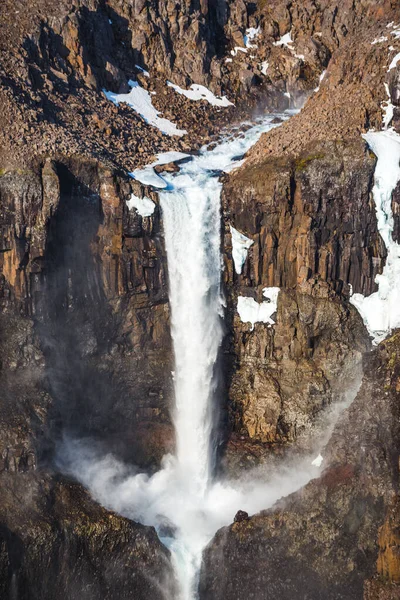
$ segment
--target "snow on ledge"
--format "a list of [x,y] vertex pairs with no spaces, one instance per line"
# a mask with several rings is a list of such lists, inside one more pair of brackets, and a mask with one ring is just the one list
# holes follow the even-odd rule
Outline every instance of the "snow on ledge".
[[198,84],[192,84],[188,90],[186,90],[177,85],[176,85],[169,81],[167,81],[167,85],[172,88],[178,93],[185,96],[189,99],[194,101],[205,100],[210,104],[214,106],[224,107],[233,106],[234,104],[228,100],[227,96],[218,97],[213,94],[213,92],[206,87]]
[[230,229],[232,238],[232,256],[235,268],[236,274],[241,274],[244,263],[246,261],[248,250],[254,242],[254,241],[248,238],[230,225]]
[[400,53],[399,51],[394,57],[391,62],[387,72],[390,72],[392,69],[396,68],[397,65],[400,60]]
[[187,131],[178,129],[175,124],[167,119],[159,117],[160,113],[152,104],[150,93],[140,86],[138,82],[130,80],[128,83],[131,88],[130,92],[126,94],[118,94],[104,90],[103,91],[107,99],[111,101],[115,104],[124,103],[128,104],[136,112],[149,124],[157,128],[164,134],[172,136],[181,136],[187,133]]
[[151,216],[154,212],[155,208],[155,204],[152,200],[147,197],[140,198],[133,193],[132,192],[130,199],[126,203],[129,209],[135,208],[140,216],[147,217]]
[[272,326],[276,323],[271,318],[277,309],[277,302],[280,289],[279,287],[263,288],[263,295],[268,301],[258,303],[253,298],[240,296],[238,297],[237,310],[240,318],[243,323],[250,323],[251,327],[250,330],[252,331],[256,322],[262,322]]
[[256,28],[252,27],[247,29],[246,30],[246,34],[244,37],[244,43],[247,49],[248,48],[257,48],[257,45],[251,43],[254,39],[258,37],[260,33],[260,27]]
[[293,44],[293,41],[291,37],[291,31],[286,34],[282,36],[279,40],[273,43],[274,46],[284,46],[289,48],[289,49],[293,50],[293,48],[289,45]]
[[387,83],[383,83],[389,100],[384,101],[381,106],[383,112],[383,116],[382,121],[384,130],[388,128],[393,118],[394,114],[394,107],[391,101],[391,97],[389,87]]
[[385,339],[394,328],[400,327],[400,245],[394,241],[392,236],[394,225],[394,221],[391,204],[392,193],[400,179],[400,136],[392,129],[378,132],[369,132],[363,135],[369,146],[377,157],[374,179],[373,196],[375,203],[379,232],[387,248],[387,258],[382,274],[376,276],[375,280],[378,285],[378,291],[366,297],[359,293],[352,294],[349,302],[356,307],[361,315],[375,345]]
[[176,151],[168,151],[166,152],[157,154],[157,160],[150,164],[142,168],[137,169],[130,173],[129,174],[130,176],[144,185],[149,185],[159,189],[163,189],[167,187],[166,181],[154,171],[154,166],[163,165],[190,157],[189,154]]

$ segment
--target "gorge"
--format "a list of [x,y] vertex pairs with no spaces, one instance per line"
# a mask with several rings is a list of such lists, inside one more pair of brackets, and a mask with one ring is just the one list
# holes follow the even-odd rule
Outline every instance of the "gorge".
[[206,0],[134,0],[35,0],[28,8],[22,0],[4,0],[0,16],[0,598],[15,600],[248,600],[294,600],[392,600],[400,595],[399,525],[400,387],[399,236],[400,142],[400,12],[395,0],[292,1]]

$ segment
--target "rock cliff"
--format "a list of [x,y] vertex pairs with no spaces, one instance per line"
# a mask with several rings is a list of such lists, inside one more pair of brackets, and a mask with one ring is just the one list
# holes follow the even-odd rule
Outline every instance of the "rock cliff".
[[[373,574],[378,556],[378,527],[382,526],[379,537],[380,551],[377,570],[383,578],[396,582],[398,562],[395,544],[397,530],[393,530],[393,504],[398,490],[399,422],[398,415],[399,407],[398,390],[400,337],[397,333],[385,342],[367,358],[363,383],[355,400],[339,421],[325,450],[326,466],[321,477],[310,482],[305,488],[281,501],[272,509],[250,518],[238,521],[228,528],[220,530],[205,552],[200,588],[201,598],[216,599],[272,598],[278,595],[286,600],[296,595],[302,598],[349,599],[362,598],[364,579]],[[367,594],[367,598],[381,597]]]
[[[122,518],[96,505],[79,485],[55,473],[54,453],[57,443],[65,437],[89,438],[103,450],[150,473],[175,443],[170,417],[173,371],[165,248],[157,193],[130,178],[127,173],[165,150],[195,151],[205,142],[215,141],[224,126],[271,111],[304,106],[300,112],[260,139],[242,167],[223,177],[222,214],[226,335],[222,350],[225,395],[221,468],[236,476],[247,467],[292,453],[306,453],[324,438],[331,408],[352,399],[365,372],[357,397],[341,418],[326,449],[324,475],[270,510],[248,519],[245,515],[215,537],[205,552],[200,588],[203,600],[283,597],[346,599],[387,600],[399,597],[398,530],[398,401],[399,337],[398,333],[370,354],[371,344],[359,314],[348,300],[352,291],[367,295],[376,290],[375,277],[385,265],[386,249],[379,234],[371,193],[376,159],[360,136],[368,129],[382,127],[382,107],[393,109],[393,126],[399,131],[400,62],[388,72],[388,57],[400,48],[388,24],[400,18],[395,0],[317,1],[184,0],[180,2],[152,0],[35,0],[28,8],[23,0],[4,1],[0,10],[0,392],[0,596],[13,599],[50,598],[171,599],[177,594],[168,553],[152,529]],[[189,134],[167,137],[124,103],[117,106],[105,98],[104,90],[126,94],[131,80],[149,93],[155,108]],[[262,301],[264,287],[280,287],[274,326],[242,323],[236,310],[239,295]],[[208,86],[215,94],[227,96],[236,105],[223,108],[189,100],[167,85],[167,80],[186,89],[193,83]],[[253,241],[240,276],[233,270],[231,225]],[[145,218],[126,204],[132,193],[155,201],[154,215]],[[394,236],[399,239],[399,185],[393,194]]]

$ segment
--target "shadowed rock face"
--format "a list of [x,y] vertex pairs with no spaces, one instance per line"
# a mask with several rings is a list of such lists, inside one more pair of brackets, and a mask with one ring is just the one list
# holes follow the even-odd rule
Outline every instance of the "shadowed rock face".
[[159,237],[158,207],[153,217],[144,219],[128,210],[124,202],[131,192],[131,184],[96,165],[72,161],[69,165],[47,162],[39,172],[11,173],[0,179],[2,246],[1,312],[0,425],[0,596],[5,598],[32,599],[154,598],[168,600],[177,596],[168,551],[162,546],[154,530],[121,518],[98,506],[79,485],[56,477],[50,469],[56,442],[65,435],[96,440],[103,450],[150,469],[173,444],[168,405],[171,364],[164,254]]
[[[30,352],[39,354],[37,365],[44,389],[54,398],[52,422],[55,436],[67,430],[73,435],[105,435],[116,452],[144,464],[160,458],[171,445],[169,414],[172,363],[171,359],[164,250],[159,237],[159,219],[157,207],[154,217],[143,218],[127,209],[125,202],[130,193],[130,184],[95,165],[78,163],[68,166],[47,163],[39,175],[31,173],[22,178],[8,174],[1,179],[2,204],[5,217],[3,221],[3,304],[10,313],[16,307],[22,317],[34,319],[36,337]],[[151,421],[156,422],[156,442],[151,450],[151,435],[143,436]],[[18,361],[3,365],[11,370],[20,368]],[[120,427],[124,421],[126,440]]]

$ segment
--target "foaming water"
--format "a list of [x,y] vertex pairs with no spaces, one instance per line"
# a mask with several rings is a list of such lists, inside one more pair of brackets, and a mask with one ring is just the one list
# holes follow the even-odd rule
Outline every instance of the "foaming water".
[[[180,590],[179,600],[193,600],[197,594],[197,581],[203,549],[219,528],[230,523],[239,509],[252,513],[270,507],[277,499],[294,491],[319,474],[319,470],[311,464],[311,457],[281,468],[279,473],[269,477],[261,470],[255,471],[239,481],[217,481],[213,480],[214,454],[213,426],[215,422],[216,381],[215,368],[222,337],[223,299],[220,286],[222,260],[221,255],[220,172],[229,171],[240,163],[240,158],[258,139],[262,133],[272,128],[271,116],[255,124],[245,133],[230,136],[212,150],[205,149],[177,173],[163,176],[168,186],[160,194],[168,266],[173,343],[175,356],[175,404],[173,418],[176,434],[176,453],[165,457],[160,471],[150,477],[120,463],[111,456],[99,457],[93,448],[81,442],[66,442],[60,453],[68,471],[77,477],[103,505],[137,521],[156,527],[162,540],[170,550]],[[164,598],[171,598],[167,589]]]

